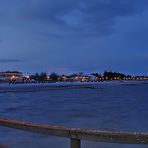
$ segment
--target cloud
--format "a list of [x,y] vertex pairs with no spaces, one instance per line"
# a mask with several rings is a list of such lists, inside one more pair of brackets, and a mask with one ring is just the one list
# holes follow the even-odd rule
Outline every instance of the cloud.
[[107,35],[113,32],[114,30],[114,25],[117,21],[119,18],[123,18],[123,17],[135,15],[143,12],[148,5],[148,1],[146,0],[141,0],[139,3],[139,0],[92,0],[79,0],[70,0],[72,1],[66,0],[61,1],[57,0],[38,0],[31,2],[27,1],[26,6],[22,11],[22,18],[25,19],[34,21],[35,20],[41,21],[58,27],[63,31],[65,32],[65,31],[73,33],[78,33],[84,35],[93,35],[98,36],[103,35]]
[[2,0],[0,3],[0,14],[2,14],[9,17],[11,21],[18,22],[22,22],[26,21],[28,23],[29,21],[37,23],[35,26],[38,24],[48,24],[48,27],[55,28],[53,32],[50,30],[42,33],[45,33],[54,34],[58,36],[60,34],[67,35],[71,34],[72,35],[78,35],[83,37],[92,36],[102,36],[111,34],[115,32],[115,25],[118,21],[118,19],[142,13],[148,6],[148,0],[141,0],[139,3],[139,0],[82,0],[61,0],[63,1],[57,0],[36,0],[32,1],[28,0],[13,0],[13,2],[10,0]]
[[0,59],[0,63],[16,63],[21,62],[21,60],[15,59]]
[[[140,63],[140,61],[143,61],[142,57],[135,56],[142,52],[147,53],[147,42],[148,24],[147,20],[148,14],[148,0],[68,0],[0,0],[0,37],[3,41],[0,45],[1,56],[0,59],[1,67],[12,68],[17,66],[23,69],[30,70],[34,69],[36,70],[41,69],[45,70],[53,67],[58,70],[60,66],[72,71],[77,70],[83,71],[84,70],[92,70],[100,68],[103,69],[112,69],[116,67],[118,69],[127,69],[130,71]],[[147,65],[143,62],[145,66],[145,71],[147,71]],[[10,57],[7,59],[3,59],[3,57]],[[26,61],[22,62],[16,58]],[[2,64],[2,63],[10,62],[7,64]]]

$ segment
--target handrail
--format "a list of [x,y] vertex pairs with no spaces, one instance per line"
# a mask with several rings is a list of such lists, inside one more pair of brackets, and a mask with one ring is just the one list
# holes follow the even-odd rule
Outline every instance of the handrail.
[[[71,140],[71,148],[80,147],[80,140],[84,140],[102,142],[116,143],[127,144],[148,144],[148,133],[138,132],[117,132],[109,131],[93,130],[89,129],[73,128],[69,128],[58,126],[51,125],[47,125],[35,124],[31,122],[22,122],[8,119],[2,118],[0,118],[0,126],[3,126],[20,130],[36,133],[49,135],[56,136],[64,137],[72,139]],[[73,146],[76,145],[78,146]]]

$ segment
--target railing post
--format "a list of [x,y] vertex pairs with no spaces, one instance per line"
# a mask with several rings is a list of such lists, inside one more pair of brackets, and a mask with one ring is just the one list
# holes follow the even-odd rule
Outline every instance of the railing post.
[[70,141],[70,148],[81,148],[81,141],[79,139],[75,139],[71,138]]

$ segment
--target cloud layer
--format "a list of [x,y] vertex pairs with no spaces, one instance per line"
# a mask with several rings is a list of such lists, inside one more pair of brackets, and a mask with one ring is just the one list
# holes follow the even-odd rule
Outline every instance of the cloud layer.
[[118,21],[118,19],[128,16],[136,15],[137,14],[142,13],[146,9],[148,5],[148,1],[146,0],[141,0],[139,3],[139,0],[105,0],[107,1],[101,0],[88,0],[61,0],[63,1],[55,0],[38,0],[34,1],[30,1],[26,2],[26,6],[23,11],[23,19],[34,20],[43,21],[60,28],[62,32],[69,32],[76,33],[84,35],[97,35],[95,36],[105,35],[114,32],[114,26]]
[[[110,33],[114,31],[113,29],[116,22],[117,24],[118,20],[119,19],[127,16],[131,16],[142,13],[148,6],[148,1],[146,0],[141,0],[139,3],[139,0],[103,0],[89,0],[61,0],[63,1],[55,0],[25,0],[27,1],[22,0],[18,1],[19,0],[14,0],[13,2],[10,0],[2,0],[0,3],[1,11],[2,11],[0,14],[1,18],[5,19],[6,17],[10,17],[18,21],[36,21],[36,23],[43,22],[58,28],[58,30],[61,29],[61,32],[66,32],[82,34],[87,35],[105,35]],[[13,13],[10,12],[13,11]],[[6,7],[7,9],[4,8]]]
[[21,70],[31,70],[38,71],[36,70],[59,71],[93,71],[106,70],[110,69],[131,72],[139,72],[146,73],[147,69],[145,54],[148,55],[147,49],[148,47],[147,43],[148,25],[147,16],[148,18],[148,1],[146,0],[90,0],[12,0],[0,0],[0,53],[0,63],[8,62],[11,63],[20,62],[15,59],[21,59],[27,62],[21,62],[16,67],[16,64],[11,64],[6,67],[3,65],[4,69],[11,68],[17,68]]

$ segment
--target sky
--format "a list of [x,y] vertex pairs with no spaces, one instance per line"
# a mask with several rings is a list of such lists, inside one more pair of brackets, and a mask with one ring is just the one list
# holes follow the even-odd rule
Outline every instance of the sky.
[[144,74],[148,75],[148,18],[148,0],[0,0],[0,71],[11,70],[17,70],[25,72],[36,72],[36,71],[64,73],[83,72],[89,73],[90,72],[101,72],[105,70],[109,70],[127,73],[130,74]]

